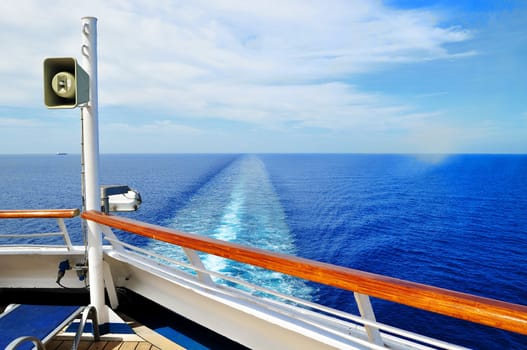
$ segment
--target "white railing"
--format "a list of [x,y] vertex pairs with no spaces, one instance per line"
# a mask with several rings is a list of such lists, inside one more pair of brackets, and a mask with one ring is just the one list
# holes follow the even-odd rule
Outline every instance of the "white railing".
[[[82,218],[99,223],[106,238],[113,246],[112,254],[117,254],[122,258],[177,281],[183,282],[229,300],[239,300],[287,317],[291,317],[312,329],[317,328],[320,333],[329,334],[352,344],[370,349],[462,349],[465,348],[376,322],[370,300],[371,296],[470,321],[522,334],[527,334],[527,306],[519,305],[438,288],[305,259],[248,247],[182,232],[125,218],[107,215],[93,210],[82,214]],[[320,305],[310,301],[254,284],[249,281],[210,270],[205,267],[200,257],[206,254],[221,257],[294,277],[343,289],[354,293],[360,315],[355,315]],[[40,238],[62,236],[68,250],[72,250],[72,244],[63,219],[75,217],[80,213],[77,209],[58,210],[0,210],[0,219],[33,219],[37,218],[56,219],[61,232],[21,234],[1,234],[0,238]],[[112,232],[112,228],[139,235],[180,247],[184,252],[181,259],[170,257],[120,241]]]
[[[363,346],[368,349],[418,349],[422,350],[436,349],[459,350],[466,348],[384,324],[376,322],[368,295],[354,293],[361,315],[359,316],[328,307],[306,300],[258,285],[242,279],[206,269],[197,252],[189,248],[181,247],[186,256],[187,262],[174,258],[121,241],[114,234],[110,227],[101,225],[105,238],[122,258],[134,264],[146,265],[149,271],[156,271],[177,281],[184,273],[186,282],[190,281],[196,288],[205,289],[215,293],[222,293],[230,297],[239,298],[281,314],[300,320],[325,333],[329,333],[346,340],[352,344]],[[230,282],[238,288],[228,284],[223,281]]]
[[9,247],[18,246],[53,246],[45,243],[44,244],[45,238],[54,237],[62,237],[64,241],[64,245],[68,250],[72,250],[73,246],[66,226],[64,220],[66,218],[72,218],[79,215],[79,209],[54,209],[52,210],[0,210],[0,219],[56,219],[59,230],[58,232],[28,233],[7,233],[0,234],[0,239],[12,239],[17,238],[26,240],[33,239],[39,239],[44,238],[44,241],[37,243],[13,244],[0,244],[0,246],[5,246]]
[[243,264],[255,266],[306,280],[381,299],[451,317],[521,334],[527,335],[527,306],[445,289],[344,267],[246,246],[188,233],[135,220],[101,213],[97,211],[88,211],[81,214],[82,218],[113,228],[177,246],[233,260]]

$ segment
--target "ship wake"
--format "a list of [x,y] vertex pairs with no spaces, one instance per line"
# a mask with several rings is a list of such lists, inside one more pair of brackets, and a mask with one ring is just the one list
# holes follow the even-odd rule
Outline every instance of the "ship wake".
[[[283,208],[263,162],[256,156],[241,156],[201,187],[175,215],[167,225],[181,231],[197,233],[221,240],[292,255],[296,254],[294,239],[287,224]],[[302,281],[282,274],[242,264],[211,255],[203,255],[202,260],[207,269],[229,276],[241,278],[256,285],[310,300],[313,292],[312,288]],[[152,243],[148,248],[171,258],[181,258],[182,252],[162,243]]]

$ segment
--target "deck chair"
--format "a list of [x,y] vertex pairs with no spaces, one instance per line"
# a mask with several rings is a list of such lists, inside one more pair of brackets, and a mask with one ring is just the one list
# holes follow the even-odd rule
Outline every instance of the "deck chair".
[[80,316],[81,320],[73,342],[72,349],[77,349],[88,318],[92,319],[94,340],[100,340],[96,309],[92,306],[66,306],[44,305],[34,305],[22,304],[20,305],[10,305],[5,312],[0,315],[0,349],[13,350],[21,350],[32,349],[45,350],[45,343],[50,340],[72,321]]

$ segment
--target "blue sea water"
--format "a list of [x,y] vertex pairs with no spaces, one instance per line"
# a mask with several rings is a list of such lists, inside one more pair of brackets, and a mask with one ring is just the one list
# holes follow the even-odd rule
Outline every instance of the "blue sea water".
[[[141,192],[144,203],[138,212],[124,215],[149,222],[226,240],[445,288],[527,305],[527,285],[525,269],[527,264],[527,155],[453,155],[449,156],[273,154],[255,155],[207,155],[105,155],[101,156],[100,175],[102,184],[126,183]],[[27,208],[57,208],[80,207],[80,160],[78,156],[14,156],[0,155],[0,209]],[[477,349],[527,349],[527,337],[467,323],[374,299],[373,304],[379,321]],[[232,275],[242,275],[262,285],[278,285],[283,291],[347,311],[355,312],[355,303],[350,293],[257,270],[242,271],[235,263],[207,257],[205,264],[210,268]],[[47,223],[3,220],[0,224],[1,232],[46,229]],[[167,246],[138,238],[133,239],[150,249],[167,253]],[[83,242],[76,219],[67,224],[76,242]]]

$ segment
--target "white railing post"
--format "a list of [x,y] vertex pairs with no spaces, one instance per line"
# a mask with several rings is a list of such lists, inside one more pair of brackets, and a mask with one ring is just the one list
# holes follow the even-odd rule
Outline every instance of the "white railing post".
[[64,219],[60,218],[57,218],[57,222],[63,236],[65,242],[67,246],[68,250],[72,250],[72,243],[68,232],[64,222]]
[[113,232],[110,227],[104,225],[100,225],[100,226],[105,237],[111,239],[110,241],[112,246],[116,251],[120,253],[124,253],[124,248],[121,242],[116,236]]
[[[99,161],[98,116],[97,57],[97,19],[93,17],[82,17],[82,66],[89,76],[89,102],[81,110],[82,115],[83,149],[85,180],[85,210],[100,210],[100,195],[98,171]],[[97,310],[99,324],[108,323],[108,314],[105,304],[103,259],[102,248],[102,235],[100,226],[95,222],[87,221],[88,233],[88,261],[90,289],[90,302]]]
[[198,279],[202,282],[212,286],[214,283],[210,275],[201,271],[200,270],[206,270],[205,266],[204,265],[199,256],[195,250],[183,247],[182,248],[185,253],[191,264],[191,265],[196,266],[199,270],[195,270],[197,271]]
[[[376,322],[375,315],[371,304],[369,296],[355,292],[354,291],[354,296],[360,313],[362,318],[371,321]],[[375,327],[368,325],[364,325],[369,341],[376,345],[384,346],[379,329]]]

